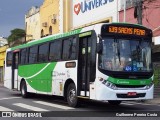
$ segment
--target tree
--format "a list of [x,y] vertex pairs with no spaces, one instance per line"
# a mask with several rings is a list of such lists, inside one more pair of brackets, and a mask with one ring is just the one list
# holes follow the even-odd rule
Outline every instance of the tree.
[[11,43],[12,43],[15,44],[13,43],[19,42],[23,37],[24,39],[26,32],[25,34],[25,30],[17,28],[16,28],[12,30],[11,29],[11,33],[7,40],[8,40],[9,45]]
[[11,29],[11,34],[8,38],[8,42],[12,42],[20,39],[24,37],[25,37],[25,30],[17,28],[12,30]]

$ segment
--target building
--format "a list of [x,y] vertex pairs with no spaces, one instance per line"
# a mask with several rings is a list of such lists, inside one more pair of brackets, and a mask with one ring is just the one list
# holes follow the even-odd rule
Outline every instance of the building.
[[71,10],[71,23],[72,21],[71,29],[76,29],[82,27],[88,26],[94,24],[103,22],[104,23],[113,22],[117,22],[118,20],[118,0],[87,0],[72,0],[71,7],[70,6]]
[[40,37],[40,8],[38,7],[32,7],[25,16],[26,33],[26,41],[30,41],[35,39],[39,39]]
[[0,37],[0,47],[5,45],[9,43],[8,42],[4,37]]
[[[153,34],[155,38],[156,37],[160,36],[160,21],[159,23],[160,15],[159,17],[160,11],[160,5],[159,0],[146,0],[143,2],[142,9],[142,24],[147,27],[153,30]],[[127,1],[126,8],[126,18],[125,22],[134,23],[138,23],[137,20],[137,18],[135,18],[135,0],[125,0]],[[124,22],[124,19],[123,2],[119,3],[121,4],[121,10],[119,12],[119,20],[120,22]],[[157,37],[153,42],[156,44],[157,44],[159,43],[156,43],[160,41],[160,39],[158,40],[157,41]]]
[[[109,22],[117,22],[118,20],[118,5],[119,5],[117,0],[87,0],[89,1],[83,0],[74,1],[68,0],[44,0],[43,4],[41,5],[39,9],[34,7],[32,7],[29,11],[26,16],[26,30],[27,34],[26,37],[27,41],[29,40],[38,39],[38,37],[42,37],[54,34],[67,32],[76,29],[98,23],[104,22],[108,23]],[[35,36],[35,31],[37,36],[36,38]],[[38,21],[40,21],[40,24],[38,24]]]
[[4,70],[3,71],[4,67],[4,63],[6,54],[6,50],[8,47],[8,45],[4,45],[6,46],[1,46],[0,49],[0,82],[3,82],[3,78]]
[[44,0],[43,5],[41,5],[40,10],[40,27],[41,37],[42,37],[54,34],[61,33],[63,32],[63,8],[62,10],[63,6],[63,1],[61,0]]

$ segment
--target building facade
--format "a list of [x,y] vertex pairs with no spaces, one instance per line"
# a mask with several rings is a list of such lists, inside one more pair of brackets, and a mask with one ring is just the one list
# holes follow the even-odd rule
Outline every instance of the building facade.
[[8,42],[5,38],[1,37],[0,38],[0,47],[5,45],[9,43]]
[[72,24],[71,28],[74,29],[87,26],[94,24],[103,22],[104,23],[113,22],[117,22],[118,20],[118,0],[87,0],[73,0],[71,4],[72,6],[70,12],[71,10],[71,18]]
[[61,12],[62,8],[61,10],[60,8],[64,7],[60,5],[62,4],[61,0],[44,0],[43,5],[41,5],[40,10],[40,27],[41,37],[47,36],[49,35],[56,34],[62,32],[63,32],[62,26],[63,28],[63,22],[60,21],[63,20],[63,16],[62,18],[63,13]]
[[[160,36],[160,20],[159,22],[160,16],[159,17],[160,13],[160,5],[159,0],[146,0],[143,2],[142,9],[142,24],[147,27],[153,30],[153,33],[154,37]],[[134,23],[138,23],[137,20],[134,15],[135,15],[135,0],[125,0],[127,1],[126,8],[126,18],[125,22]],[[119,20],[120,22],[124,22],[124,19],[123,2],[121,2],[121,10],[119,12]],[[154,43],[158,42],[158,40],[153,42],[156,42]]]
[[26,31],[26,41],[30,41],[35,39],[39,39],[40,37],[40,8],[38,7],[32,7],[25,16]]
[[3,82],[4,68],[4,63],[6,54],[6,50],[8,47],[8,45],[4,45],[6,46],[1,46],[0,49],[0,82]]
[[[67,32],[78,28],[87,26],[98,23],[104,22],[108,23],[109,22],[118,22],[118,6],[119,4],[117,0],[87,0],[89,1],[83,0],[78,0],[80,1],[74,0],[75,1],[67,0],[44,0],[43,4],[40,7],[39,12],[39,18],[38,16],[38,10],[34,8],[30,9],[26,16],[26,30],[27,34],[26,37],[27,41],[29,40],[36,39],[39,37],[44,37],[50,35],[54,34]],[[41,24],[35,24],[39,22],[33,22],[35,21],[33,20],[38,21],[38,17]],[[33,32],[38,31],[36,34],[38,37],[35,37],[34,38],[35,33]],[[40,32],[39,36],[38,35],[39,31]],[[39,27],[35,27],[38,26],[39,25]],[[34,29],[37,28],[37,30]]]

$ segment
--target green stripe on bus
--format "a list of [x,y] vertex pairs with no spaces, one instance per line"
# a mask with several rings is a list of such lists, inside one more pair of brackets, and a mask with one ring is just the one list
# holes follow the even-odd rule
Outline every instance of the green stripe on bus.
[[79,33],[79,37],[83,37],[91,35],[91,31],[87,32],[84,33],[80,34]]
[[73,35],[78,34],[81,32],[82,28],[80,29],[79,29],[69,32],[63,34],[53,35],[39,39],[39,40],[32,41],[28,43],[21,45],[11,48],[11,50],[14,50],[23,48],[27,47],[41,43],[42,43],[53,40],[65,37]]
[[[39,64],[35,64],[20,66],[18,72],[19,76],[25,79],[32,88],[38,91],[43,92],[51,92],[52,90],[52,73],[56,65],[56,62],[50,64],[48,63]],[[48,66],[46,65],[49,64]],[[46,69],[43,69],[44,68]]]
[[122,85],[147,85],[151,84],[152,80],[151,78],[149,79],[121,79],[109,77],[108,80],[109,81],[115,84]]

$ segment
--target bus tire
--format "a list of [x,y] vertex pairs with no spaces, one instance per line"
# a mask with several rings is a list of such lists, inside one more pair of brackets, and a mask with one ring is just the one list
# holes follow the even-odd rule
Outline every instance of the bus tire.
[[21,89],[21,94],[23,98],[27,98],[29,95],[28,91],[27,93],[27,88],[25,80],[24,82],[23,80],[21,84],[21,88],[20,91]]
[[122,101],[116,100],[109,100],[108,103],[112,105],[120,105]]
[[78,105],[78,100],[76,91],[76,87],[75,87],[74,83],[73,83],[69,84],[69,85],[67,89],[67,101],[69,105],[69,106],[73,107],[77,107]]

